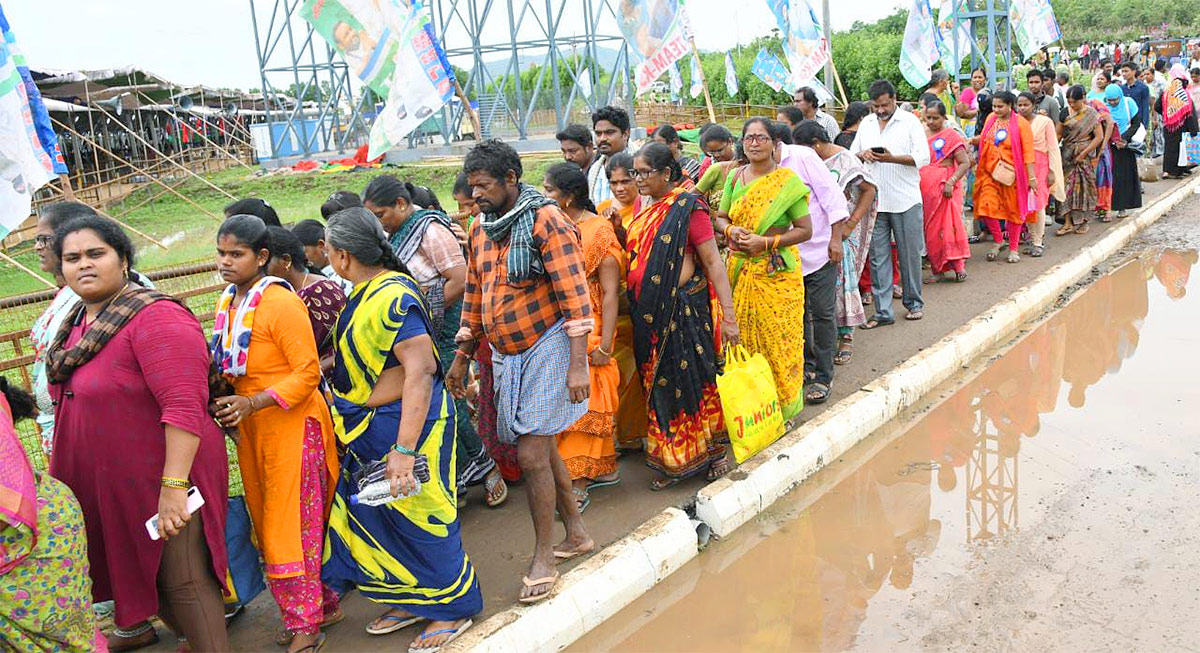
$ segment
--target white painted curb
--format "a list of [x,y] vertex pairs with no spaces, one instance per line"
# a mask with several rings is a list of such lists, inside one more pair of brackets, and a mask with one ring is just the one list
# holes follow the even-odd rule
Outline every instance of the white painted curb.
[[562,649],[633,601],[698,554],[696,530],[687,514],[673,506],[647,521],[627,536],[607,547],[564,575],[550,598],[530,606],[516,606],[495,615],[473,629],[445,650],[504,653],[551,652]]
[[[871,434],[961,368],[1051,306],[1064,291],[1200,187],[1200,177],[1179,186],[1066,261],[1054,267],[947,336],[788,434],[726,477],[706,486],[697,493],[696,515],[719,536],[729,535],[809,476]],[[479,624],[444,650],[509,653],[561,650],[643,594],[698,554],[696,531],[685,512],[670,507],[564,575],[552,596],[539,604],[509,608]]]

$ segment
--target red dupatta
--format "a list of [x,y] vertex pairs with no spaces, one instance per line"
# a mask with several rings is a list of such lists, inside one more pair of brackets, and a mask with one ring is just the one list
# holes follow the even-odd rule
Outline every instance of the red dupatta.
[[[26,527],[32,532],[34,543],[37,539],[36,486],[32,468],[17,435],[13,424],[11,408],[4,397],[0,395],[0,521],[16,527]],[[5,574],[25,559],[34,547],[11,552],[0,542],[0,575]]]
[[[1030,191],[1023,153],[1020,123],[1024,118],[1019,116],[1014,109],[1010,114],[1007,122],[1000,126],[997,114],[993,113],[989,115],[980,142],[981,147],[999,147],[1005,140],[1009,141],[1013,157],[1013,163],[1019,213],[1023,217],[1035,211],[1029,201],[1029,195]],[[999,138],[1002,129],[1004,133],[1003,138]]]

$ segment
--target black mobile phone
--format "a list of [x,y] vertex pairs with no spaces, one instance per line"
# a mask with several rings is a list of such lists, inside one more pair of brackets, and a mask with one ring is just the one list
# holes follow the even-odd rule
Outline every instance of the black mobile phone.
[[878,146],[870,148],[872,152],[879,154],[882,154],[886,152],[886,148],[885,148],[881,146]]

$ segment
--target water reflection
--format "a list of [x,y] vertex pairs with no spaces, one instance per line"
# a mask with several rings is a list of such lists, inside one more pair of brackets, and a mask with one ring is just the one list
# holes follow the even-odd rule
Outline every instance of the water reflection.
[[[1134,354],[1150,305],[1149,280],[1158,280],[1172,300],[1184,298],[1191,268],[1197,263],[1196,251],[1165,250],[1147,253],[1096,283],[905,432],[863,442],[865,462],[856,468],[828,469],[794,497],[790,515],[779,511],[755,522],[760,533],[740,533],[682,569],[649,597],[639,601],[575,645],[578,650],[662,651],[755,650],[842,650],[853,646],[867,616],[869,602],[880,592],[909,589],[921,559],[930,557],[940,544],[963,541],[948,531],[943,539],[943,521],[933,518],[935,502],[944,509],[935,512],[946,519],[946,498],[965,497],[965,539],[968,543],[997,537],[1019,525],[1019,454],[1023,439],[1038,436],[1041,416],[1058,408],[1061,394],[1072,408],[1085,405],[1088,390]],[[960,532],[957,516],[946,522]]]

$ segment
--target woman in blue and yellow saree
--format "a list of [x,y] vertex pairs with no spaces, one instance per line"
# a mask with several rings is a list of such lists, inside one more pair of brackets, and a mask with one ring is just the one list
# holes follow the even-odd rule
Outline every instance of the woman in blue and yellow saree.
[[[466,631],[482,608],[482,597],[475,571],[462,547],[455,495],[455,406],[445,387],[426,304],[419,286],[397,261],[378,222],[367,210],[353,207],[331,217],[326,230],[331,262],[338,275],[356,284],[335,329],[335,363],[332,380],[334,426],[343,453],[342,472],[331,510],[324,554],[323,581],[341,592],[355,587],[367,598],[390,608],[366,628],[370,634],[384,635],[425,620],[426,628],[410,645],[409,652],[434,652]],[[355,501],[363,469],[383,460],[392,495],[402,497],[376,506]],[[427,461],[428,475],[418,481],[414,466]]]

